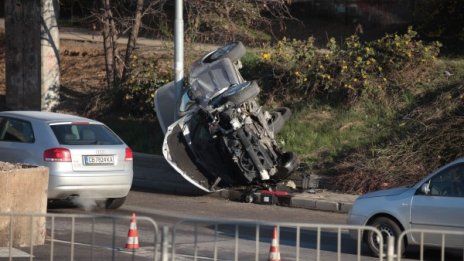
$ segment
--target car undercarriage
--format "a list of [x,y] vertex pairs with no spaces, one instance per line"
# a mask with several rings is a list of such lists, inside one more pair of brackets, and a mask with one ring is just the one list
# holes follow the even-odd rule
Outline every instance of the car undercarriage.
[[[194,185],[208,193],[230,187],[246,186],[270,187],[283,180],[287,179],[299,164],[297,156],[293,153],[282,150],[275,140],[275,135],[282,130],[285,122],[291,115],[290,109],[283,107],[268,111],[259,104],[258,99],[260,88],[256,82],[244,80],[240,73],[241,64],[239,59],[246,52],[241,42],[234,42],[206,55],[191,66],[188,83],[183,88],[182,97],[173,96],[174,83],[167,84],[158,90],[155,96],[155,106],[161,124],[165,129],[165,140],[163,144],[163,153],[168,162],[186,179]],[[180,104],[179,108],[166,108],[163,104]],[[172,118],[172,109],[177,110],[179,118]],[[174,100],[169,103],[165,99],[173,97],[179,101]]]

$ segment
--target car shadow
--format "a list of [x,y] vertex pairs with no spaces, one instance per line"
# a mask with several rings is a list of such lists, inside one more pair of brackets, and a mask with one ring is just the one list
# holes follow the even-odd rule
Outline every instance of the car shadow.
[[4,95],[0,95],[0,111],[7,110],[8,108],[6,106],[6,96]]
[[[422,260],[426,261],[441,260],[464,260],[464,250],[460,249],[446,249],[444,255],[444,259],[442,259],[442,252],[440,248],[436,247],[425,247],[424,250],[423,254],[423,258]],[[404,256],[404,259],[406,259],[421,260],[420,246],[409,246]]]
[[[133,186],[130,191],[145,192],[159,194],[175,195],[184,196],[204,196],[209,194],[205,192],[195,188],[186,190],[178,189],[173,189],[172,186],[163,187],[159,186],[154,186],[151,188],[149,187]],[[181,184],[180,186],[184,185],[187,186],[192,184],[185,184],[179,183]]]
[[50,210],[60,209],[64,208],[68,209],[75,208],[79,208],[79,206],[71,201],[69,200],[48,200],[47,205],[47,209]]

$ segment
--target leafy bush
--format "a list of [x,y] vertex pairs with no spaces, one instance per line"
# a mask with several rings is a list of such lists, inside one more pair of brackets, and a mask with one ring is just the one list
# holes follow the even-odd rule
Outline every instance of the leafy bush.
[[464,30],[463,26],[464,22],[464,1],[460,0],[430,0],[426,1],[419,1],[415,13],[415,17],[420,31],[426,36],[450,43],[462,44],[464,41]]
[[163,57],[156,59],[141,59],[134,55],[131,67],[131,74],[126,84],[118,90],[118,96],[123,107],[131,116],[137,117],[141,117],[153,115],[154,110],[153,106],[155,91],[160,87],[173,80],[173,73],[171,69],[170,63],[166,61]]
[[[405,35],[388,35],[375,41],[364,43],[360,41],[358,36],[354,35],[347,38],[344,44],[340,45],[332,37],[327,44],[327,49],[321,50],[314,45],[314,37],[304,41],[283,39],[274,46],[261,54],[259,66],[255,64],[249,68],[256,71],[245,73],[263,79],[262,85],[272,89],[272,93],[282,100],[307,103],[312,98],[323,97],[335,101],[351,103],[364,94],[376,97],[380,94],[384,95],[397,89],[400,91],[411,87],[416,79],[420,79],[423,73],[436,58],[439,52],[440,44],[436,42],[428,46],[416,38],[416,32],[410,28]],[[264,72],[262,68],[271,68],[272,75]],[[413,72],[416,77],[409,77]]]

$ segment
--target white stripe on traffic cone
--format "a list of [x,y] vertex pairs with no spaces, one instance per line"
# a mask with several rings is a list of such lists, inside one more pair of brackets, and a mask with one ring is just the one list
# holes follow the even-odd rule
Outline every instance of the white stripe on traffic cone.
[[136,217],[135,213],[132,213],[131,218],[129,231],[128,232],[128,236],[127,241],[125,247],[127,249],[135,250],[139,248],[138,233],[137,227],[136,224]]
[[279,247],[278,235],[277,231],[277,227],[274,227],[272,241],[270,248],[269,258],[268,261],[281,261]]

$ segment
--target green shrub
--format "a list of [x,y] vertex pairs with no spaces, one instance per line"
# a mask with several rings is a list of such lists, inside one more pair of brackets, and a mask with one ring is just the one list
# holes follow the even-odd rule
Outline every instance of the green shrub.
[[153,59],[141,59],[134,55],[131,67],[131,74],[127,82],[119,91],[118,96],[123,107],[131,116],[137,117],[153,115],[154,109],[154,94],[157,89],[173,79],[173,73],[170,67],[170,63],[163,58]]
[[136,118],[128,117],[126,118],[105,116],[98,119],[107,125],[125,141],[134,151],[161,155],[162,151],[161,150],[164,136],[157,120],[156,119]]
[[[413,84],[406,81],[412,81],[421,77],[438,55],[440,44],[436,42],[428,46],[416,38],[416,32],[411,29],[404,35],[387,35],[379,40],[362,43],[356,35],[348,37],[342,45],[338,44],[333,37],[327,42],[327,49],[321,50],[314,45],[314,37],[304,41],[283,39],[274,46],[261,54],[261,64],[250,67],[256,71],[246,73],[262,79],[262,85],[272,89],[272,93],[278,95],[281,100],[292,102],[300,102],[307,103],[313,98],[323,97],[336,102],[352,103],[358,98],[366,94],[376,98],[393,91],[410,88]],[[271,74],[263,72],[263,68],[270,68]],[[410,77],[412,73],[416,77]]]
[[464,42],[464,30],[463,26],[464,22],[464,1],[460,0],[430,0],[426,1],[418,1],[415,13],[415,20],[420,32],[430,38],[439,39],[444,42],[457,44],[458,49]]

